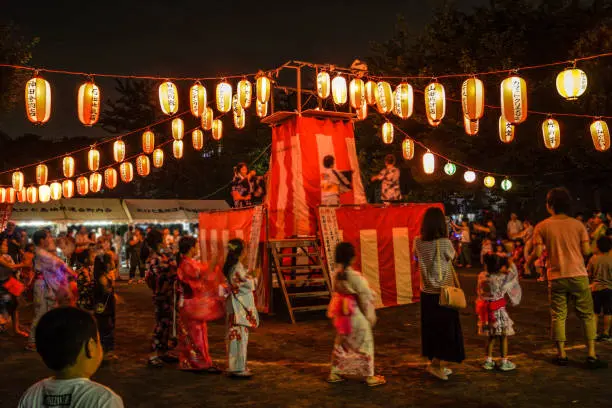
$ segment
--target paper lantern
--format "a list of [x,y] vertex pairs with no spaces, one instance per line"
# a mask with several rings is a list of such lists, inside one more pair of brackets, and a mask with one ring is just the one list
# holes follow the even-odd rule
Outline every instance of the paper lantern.
[[184,124],[183,120],[179,118],[176,118],[172,120],[171,129],[172,127],[172,135],[174,140],[182,140],[184,136]]
[[204,110],[207,106],[207,93],[205,88],[198,80],[190,89],[190,111],[194,116],[199,118],[202,114]]
[[405,160],[412,160],[414,156],[415,150],[414,146],[414,142],[413,140],[409,138],[405,138],[402,143],[402,150],[403,156]]
[[332,81],[332,94],[333,100],[336,105],[344,105],[347,101],[347,86],[346,79],[342,75],[338,74]]
[[443,85],[434,81],[427,86],[424,93],[425,97],[425,104],[426,116],[431,126],[438,126],[445,115],[445,91]]
[[513,184],[512,183],[509,179],[505,178],[501,183],[501,188],[505,191],[507,191],[511,189]]
[[526,120],[528,111],[526,82],[521,78],[517,76],[511,76],[511,77],[504,79],[501,84],[501,106],[502,116],[509,122],[514,125],[522,123]]
[[356,115],[358,120],[364,120],[367,118],[368,114],[368,105],[364,94],[362,97],[362,102],[360,106],[356,111]]
[[133,166],[131,162],[122,162],[119,168],[120,179],[121,177],[122,182],[127,183],[131,182],[133,179],[134,172],[133,170]]
[[92,193],[96,193],[100,191],[102,186],[103,179],[101,174],[97,172],[93,172],[90,176],[89,178],[90,190]]
[[216,90],[216,104],[218,112],[227,113],[231,109],[232,93],[232,87],[227,81],[222,81],[217,85]]
[[142,148],[144,153],[147,154],[151,154],[153,151],[155,147],[155,136],[153,132],[149,130],[148,130],[143,133],[142,138]]
[[64,198],[69,199],[73,197],[74,195],[74,182],[71,180],[64,180],[62,183],[62,194]]
[[197,129],[192,132],[192,144],[194,149],[196,150],[200,150],[203,148],[204,144],[204,137],[203,132],[199,129]]
[[117,186],[118,182],[118,176],[117,171],[113,168],[107,168],[104,173],[104,183],[107,189],[113,189]]
[[152,156],[153,158],[153,166],[156,168],[160,168],[163,166],[164,160],[164,153],[162,149],[159,148],[154,151]]
[[590,132],[592,137],[593,143],[596,149],[601,152],[608,150],[610,147],[610,134],[608,126],[606,122],[602,120],[595,120],[590,126]]
[[35,170],[36,176],[36,183],[39,184],[46,184],[48,179],[48,169],[47,165],[43,164],[38,164],[40,165],[37,165]]
[[329,97],[330,91],[330,76],[328,72],[322,71],[317,74],[317,94],[319,98],[325,99]]
[[390,144],[393,142],[394,134],[394,128],[392,123],[390,122],[385,122],[382,127],[382,139],[385,144]]
[[481,119],[484,114],[484,86],[482,81],[476,78],[471,78],[464,81],[462,85],[462,107],[464,116],[468,118],[468,120],[473,121]]
[[464,173],[464,179],[467,183],[471,183],[475,181],[476,177],[476,175],[473,171],[469,170]]
[[499,119],[498,131],[500,140],[504,143],[509,143],[514,140],[515,132],[515,126],[510,123],[501,115]]
[[74,158],[70,156],[67,156],[63,158],[62,165],[63,173],[64,177],[69,178],[74,176],[75,172],[75,162]]
[[20,203],[25,203],[27,200],[27,190],[24,186],[24,188],[17,192],[17,201]]
[[382,81],[377,83],[377,91],[375,97],[376,101],[377,109],[381,114],[387,114],[393,111],[394,103],[393,92],[389,83],[384,81]]
[[364,101],[365,89],[365,85],[362,79],[358,78],[355,78],[350,81],[349,88],[350,103],[353,109],[359,109]]
[[204,111],[201,117],[201,125],[204,130],[210,130],[212,127],[213,116],[213,112],[212,108],[208,107],[204,110]]
[[258,117],[262,118],[268,115],[268,103],[263,104],[261,103],[257,100],[256,103],[256,112]]
[[48,185],[44,184],[38,187],[38,200],[42,203],[46,203],[50,201],[51,197],[51,193],[50,188]]
[[44,124],[49,120],[51,111],[51,91],[49,83],[42,78],[37,76],[27,81],[25,89],[25,97],[26,115],[31,122],[35,124]]
[[235,94],[232,98],[232,111],[234,116],[238,115],[239,116],[243,114],[244,113],[244,109],[241,105],[237,94]]
[[27,202],[31,204],[35,204],[38,200],[38,188],[34,186],[31,186],[26,188],[26,198]]
[[158,90],[160,105],[163,113],[167,115],[172,115],[177,113],[179,104],[178,93],[177,89],[174,83],[167,81],[159,85],[159,92]]
[[587,88],[587,77],[584,71],[583,71],[574,67],[566,69],[560,73],[558,75],[556,79],[556,86],[559,94],[567,100],[575,100],[583,94]]
[[88,153],[88,167],[90,171],[96,171],[99,169],[100,161],[100,151],[94,148],[91,148]]
[[6,188],[2,187],[0,187],[0,203],[5,203],[6,201],[7,195]]
[[219,119],[214,119],[212,125],[212,135],[214,140],[219,140],[222,138],[223,132],[223,124],[221,120]]
[[549,149],[555,149],[559,147],[560,143],[560,129],[558,121],[552,118],[548,118],[542,122],[542,130],[544,142],[545,146]]
[[425,174],[432,174],[435,170],[435,157],[432,153],[428,151],[423,156],[423,169]]
[[477,120],[471,121],[473,120],[471,120],[465,116],[464,117],[464,128],[467,135],[474,136],[478,134],[479,128],[479,121]]
[[237,86],[237,95],[240,106],[244,109],[248,109],[251,105],[252,97],[252,87],[251,82],[246,79],[242,79]]
[[366,82],[365,87],[365,92],[366,100],[368,105],[372,105],[376,104],[377,92],[377,86],[376,82],[370,80]]
[[[136,160],[136,169],[139,176],[144,177],[148,176],[150,173],[150,160],[148,156],[144,155],[139,155]],[[183,143],[182,140],[181,143]]]
[[493,188],[496,182],[495,178],[492,176],[486,176],[484,179],[484,185],[488,188]]
[[6,188],[6,203],[13,204],[16,202],[16,192],[14,188],[13,187],[10,187]]
[[121,162],[125,159],[126,149],[125,143],[121,140],[116,140],[113,145],[113,155],[115,162]]
[[238,129],[243,129],[245,126],[246,120],[246,116],[243,110],[243,113],[238,115],[236,114],[233,115],[234,126]]
[[15,190],[17,192],[23,189],[24,185],[24,176],[22,172],[20,171],[16,171],[12,173],[12,185]]
[[49,185],[50,191],[50,195],[52,200],[58,200],[62,198],[62,184],[58,182],[53,182]]
[[414,100],[413,89],[411,85],[407,83],[402,83],[397,86],[394,95],[394,114],[399,117],[403,119],[407,119],[412,115],[413,111],[413,106]]
[[176,159],[180,159],[183,157],[184,149],[183,141],[181,140],[175,140],[173,143],[173,154]]
[[262,104],[268,102],[270,98],[271,90],[271,82],[268,77],[264,75],[259,75],[256,80],[256,86],[257,98]]
[[78,111],[78,117],[82,124],[86,126],[92,126],[98,121],[101,107],[101,96],[99,88],[93,81],[88,81],[80,86],[77,99]]
[[455,174],[456,172],[456,166],[455,164],[451,162],[447,162],[444,167],[444,172],[449,176],[451,176]]

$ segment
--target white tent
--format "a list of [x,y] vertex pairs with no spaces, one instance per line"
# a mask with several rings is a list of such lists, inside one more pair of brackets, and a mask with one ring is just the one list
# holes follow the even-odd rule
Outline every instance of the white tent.
[[162,200],[128,199],[124,201],[124,206],[133,223],[154,223],[175,222],[198,223],[198,212],[216,210],[222,210],[230,208],[225,200]]

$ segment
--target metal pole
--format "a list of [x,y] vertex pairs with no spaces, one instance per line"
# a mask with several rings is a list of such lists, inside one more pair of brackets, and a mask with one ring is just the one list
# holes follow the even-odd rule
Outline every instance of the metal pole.
[[296,71],[297,73],[297,108],[298,114],[301,114],[302,110],[301,99],[301,92],[302,94],[301,85],[301,67],[298,66]]

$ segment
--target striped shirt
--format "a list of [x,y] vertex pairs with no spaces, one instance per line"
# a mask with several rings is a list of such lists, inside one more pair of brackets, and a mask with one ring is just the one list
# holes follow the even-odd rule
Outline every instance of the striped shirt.
[[454,286],[452,267],[452,261],[455,255],[455,251],[450,240],[445,238],[432,241],[423,241],[417,236],[414,244],[415,252],[418,262],[421,278],[421,283],[420,288],[422,292],[435,294],[440,293],[441,286]]

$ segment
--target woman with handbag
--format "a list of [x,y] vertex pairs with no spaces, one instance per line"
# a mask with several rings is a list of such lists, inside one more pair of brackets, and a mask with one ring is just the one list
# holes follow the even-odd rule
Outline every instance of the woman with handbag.
[[196,261],[194,257],[197,252],[197,239],[186,235],[179,242],[179,267],[177,273],[177,277],[182,289],[181,299],[179,303],[178,335],[179,367],[182,370],[197,372],[220,373],[219,369],[214,365],[209,354],[208,341],[207,322],[218,319],[225,315],[224,300],[219,294],[218,288],[222,280],[216,270],[209,268],[208,264]]
[[19,312],[18,314],[19,298],[26,287],[15,277],[17,272],[24,264],[15,264],[12,257],[8,253],[8,239],[4,238],[0,243],[0,250],[1,254],[0,259],[0,333],[6,331],[5,324],[11,319],[14,332],[17,335],[28,337],[29,333],[22,329],[19,324]]
[[414,249],[421,275],[421,331],[422,355],[431,361],[427,368],[429,373],[442,380],[448,380],[448,376],[452,374],[452,370],[442,365],[442,361],[461,363],[465,358],[463,338],[459,317],[458,309],[465,306],[465,297],[459,287],[459,282],[452,265],[455,254],[452,244],[448,237],[446,221],[442,210],[438,208],[429,208],[424,215],[421,227],[421,236],[415,239]]

